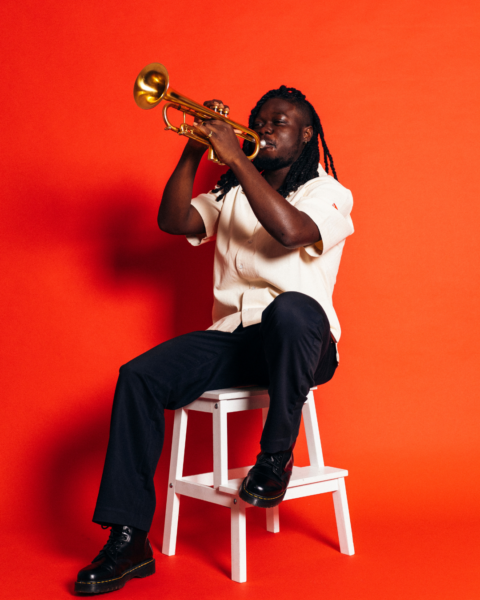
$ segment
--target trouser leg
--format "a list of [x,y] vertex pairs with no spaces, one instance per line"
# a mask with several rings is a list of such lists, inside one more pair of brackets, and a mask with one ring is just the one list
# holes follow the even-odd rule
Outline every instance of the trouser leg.
[[196,332],[179,337],[159,345],[121,367],[115,394],[107,453],[99,494],[93,520],[98,523],[108,523],[128,525],[149,531],[155,508],[155,494],[153,478],[163,445],[164,431],[164,409],[176,409],[191,403],[206,390],[251,383],[255,378],[255,369],[259,361],[256,352],[261,353],[261,345],[252,341],[258,337],[260,325],[230,333],[214,331]]
[[260,331],[263,343],[263,348],[268,370],[269,382],[270,407],[261,440],[261,449],[265,452],[273,453],[286,450],[292,446],[298,434],[302,408],[310,388],[331,378],[336,367],[335,344],[331,342],[329,321],[320,304],[308,296],[297,292],[287,292],[278,296],[263,312]]

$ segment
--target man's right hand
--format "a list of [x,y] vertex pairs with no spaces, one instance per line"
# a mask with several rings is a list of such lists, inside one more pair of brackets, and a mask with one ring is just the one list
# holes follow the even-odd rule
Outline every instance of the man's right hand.
[[[203,103],[204,106],[218,113],[227,116],[230,110],[229,106],[224,104],[221,100],[214,99],[212,100],[208,100]],[[202,149],[204,153],[207,150],[208,146],[189,138],[187,146],[193,150],[194,149],[198,151]],[[193,125],[196,126],[200,125],[203,121],[207,121],[211,119],[206,118],[201,120],[195,118]]]

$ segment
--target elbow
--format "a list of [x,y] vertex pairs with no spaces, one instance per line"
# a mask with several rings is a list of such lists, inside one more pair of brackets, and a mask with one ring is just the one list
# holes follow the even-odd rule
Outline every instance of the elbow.
[[157,217],[157,223],[160,230],[166,233],[171,234],[178,234],[182,232],[177,231],[177,228],[170,218],[166,216],[161,214],[160,210]]
[[166,233],[170,233],[168,225],[159,215],[157,219],[157,223],[160,230],[166,232]]
[[161,204],[158,212],[157,215],[157,224],[160,230],[166,232],[168,232],[168,225],[167,220],[163,214],[162,208]]
[[301,246],[290,241],[288,242],[283,241],[282,244],[283,247],[289,250],[294,250]]
[[301,232],[292,232],[288,234],[284,233],[278,241],[286,248],[290,250],[293,250],[314,244],[318,244],[323,250],[323,244],[322,239],[320,235],[311,236],[307,236],[302,230]]
[[285,233],[285,232],[281,234],[280,239],[278,239],[282,246],[286,248],[291,250],[296,249],[302,246],[303,244],[299,238],[300,237],[290,233]]
[[173,234],[175,233],[175,222],[174,224],[175,219],[173,217],[176,215],[172,215],[168,210],[167,211],[165,206],[162,206],[163,202],[163,197],[157,215],[157,223],[160,230],[166,233]]
[[157,220],[157,221],[159,229],[164,232],[169,234],[176,235],[181,235],[182,231],[179,230],[170,224],[160,219]]
[[305,238],[312,234],[302,221],[299,223],[295,221],[292,222],[284,221],[272,234],[281,245],[287,249],[292,250],[296,249],[305,245]]

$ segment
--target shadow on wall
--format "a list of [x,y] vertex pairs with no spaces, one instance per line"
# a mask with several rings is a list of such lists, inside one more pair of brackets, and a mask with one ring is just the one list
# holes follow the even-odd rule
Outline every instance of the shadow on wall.
[[[95,288],[110,293],[126,293],[133,288],[141,288],[147,304],[155,307],[150,316],[152,330],[158,333],[158,344],[170,336],[165,333],[165,288],[173,300],[168,306],[169,331],[176,335],[197,329],[206,329],[211,323],[213,255],[214,243],[200,249],[191,247],[183,237],[174,237],[159,231],[156,224],[156,209],[153,214],[140,191],[133,186],[125,186],[92,199],[88,215],[69,216],[76,222],[70,228],[77,240],[71,240],[82,254],[87,279],[91,279]],[[35,513],[40,513],[54,551],[77,556],[83,560],[105,542],[105,533],[89,525],[99,485],[107,443],[113,390],[99,392],[94,390],[79,402],[78,397],[65,402],[65,406],[76,408],[56,424],[52,422],[43,433],[49,437],[43,456],[35,455],[37,483]],[[192,415],[187,440],[185,473],[204,472],[212,469],[211,418],[207,415]],[[261,431],[260,416],[251,420],[240,414],[230,420],[231,465],[253,464]],[[173,414],[167,410],[165,445],[156,475],[157,511],[153,528],[157,538],[161,537],[168,474]],[[195,193],[212,188],[219,177],[219,170],[213,165],[205,165],[195,186]],[[57,234],[68,237],[68,228]]]
[[[82,411],[70,415],[70,419],[78,422],[75,428],[63,422],[61,427],[56,424],[51,424],[50,433],[45,432],[49,439],[48,451],[39,460],[40,466],[36,470],[38,491],[35,495],[37,509],[42,515],[39,528],[35,528],[36,533],[42,535],[42,543],[56,553],[77,558],[84,561],[92,552],[92,538],[98,538],[98,542],[105,537],[102,531],[87,527],[93,513],[95,488],[99,485],[107,443],[111,400],[107,401],[107,394],[100,394],[92,400],[98,407],[97,412],[84,415]],[[81,405],[82,401],[74,398],[71,405]],[[41,525],[49,532],[44,537]]]
[[[166,317],[160,314],[166,289],[172,297],[169,318],[170,332],[175,336],[198,329],[206,329],[211,325],[214,243],[198,248],[192,247],[183,236],[172,236],[159,230],[156,221],[158,202],[153,202],[152,211],[136,199],[143,196],[138,189],[125,187],[103,197],[96,210],[95,221],[94,243],[99,245],[93,273],[99,287],[127,290],[133,286],[147,287],[150,293],[157,297],[156,303],[159,312],[151,316],[153,330],[161,329]],[[219,177],[219,168],[206,161],[202,165],[194,187],[194,196],[213,188]],[[159,191],[158,200],[162,197]]]

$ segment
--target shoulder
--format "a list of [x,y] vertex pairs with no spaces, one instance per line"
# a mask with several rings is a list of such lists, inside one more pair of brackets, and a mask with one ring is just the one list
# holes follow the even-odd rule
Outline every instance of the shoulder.
[[295,193],[292,199],[294,204],[300,203],[304,200],[316,200],[323,203],[328,203],[334,205],[343,215],[351,213],[353,205],[353,197],[351,191],[340,183],[333,177],[325,173],[325,172],[319,164],[319,176],[310,180],[301,186]]

